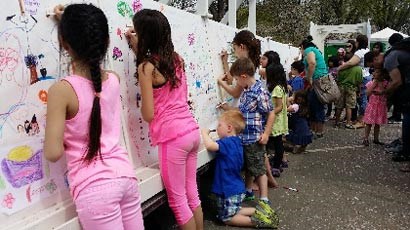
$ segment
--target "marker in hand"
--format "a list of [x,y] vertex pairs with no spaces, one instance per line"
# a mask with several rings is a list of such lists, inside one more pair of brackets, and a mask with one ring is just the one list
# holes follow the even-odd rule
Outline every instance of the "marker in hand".
[[221,107],[222,106],[228,102],[225,101],[223,102],[221,102],[216,105],[216,107],[217,109]]

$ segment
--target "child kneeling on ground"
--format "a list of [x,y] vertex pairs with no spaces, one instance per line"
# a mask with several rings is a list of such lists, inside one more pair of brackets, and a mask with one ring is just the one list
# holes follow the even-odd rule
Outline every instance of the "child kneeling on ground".
[[241,172],[244,161],[241,140],[237,135],[245,128],[245,121],[242,114],[237,110],[231,110],[223,113],[219,119],[218,127],[216,131],[220,139],[214,142],[209,135],[210,130],[206,129],[202,129],[202,135],[206,149],[216,153],[215,160],[216,165],[214,178],[212,186],[212,192],[217,196],[218,219],[231,226],[250,227],[277,228],[279,220],[274,210],[265,202],[259,201],[256,207],[240,207],[245,195],[245,187],[244,182],[241,176]]

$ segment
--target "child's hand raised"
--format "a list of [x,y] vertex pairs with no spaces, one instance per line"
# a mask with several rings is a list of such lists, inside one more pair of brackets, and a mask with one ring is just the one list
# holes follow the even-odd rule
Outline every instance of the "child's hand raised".
[[227,62],[228,60],[228,54],[226,50],[222,50],[220,54],[220,55],[222,62]]
[[137,49],[138,41],[134,28],[131,28],[126,31],[125,36],[130,47],[133,51],[136,55],[137,53]]
[[218,84],[220,85],[227,81],[228,79],[228,78],[227,74],[223,74],[219,77],[218,78]]
[[53,10],[54,16],[54,18],[58,21],[60,21],[65,8],[62,4],[58,4],[60,5],[55,6]]

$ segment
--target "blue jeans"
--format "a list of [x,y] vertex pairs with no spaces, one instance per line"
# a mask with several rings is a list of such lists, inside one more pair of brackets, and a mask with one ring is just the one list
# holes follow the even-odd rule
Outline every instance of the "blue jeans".
[[317,95],[313,89],[310,89],[308,92],[308,99],[310,114],[310,121],[315,122],[319,122],[324,123],[325,119],[325,104],[322,104],[319,100],[317,96]]
[[410,112],[405,112],[403,113],[402,128],[402,134],[403,146],[403,150],[402,154],[410,157]]

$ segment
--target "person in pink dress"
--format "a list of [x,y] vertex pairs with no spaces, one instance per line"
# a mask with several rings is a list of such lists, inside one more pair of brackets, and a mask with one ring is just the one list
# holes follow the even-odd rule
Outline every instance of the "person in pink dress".
[[373,80],[366,84],[366,93],[369,98],[369,102],[366,108],[364,117],[365,129],[365,133],[363,143],[364,146],[369,146],[369,142],[368,138],[372,127],[374,124],[374,137],[373,144],[384,145],[379,139],[380,129],[380,125],[387,123],[387,99],[385,95],[380,95],[376,92],[380,92],[386,89],[388,84],[387,77],[388,79],[388,72],[384,69],[375,69],[375,72],[373,74]]

